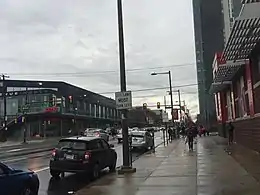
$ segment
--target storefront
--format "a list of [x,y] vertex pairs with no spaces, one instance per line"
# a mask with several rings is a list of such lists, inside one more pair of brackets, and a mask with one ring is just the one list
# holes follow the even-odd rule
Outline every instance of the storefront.
[[211,92],[215,94],[215,100],[219,126],[219,131],[221,135],[226,136],[225,124],[230,121],[232,121],[235,127],[235,141],[260,152],[260,80],[260,10],[260,2],[245,2],[239,16],[235,21],[232,28],[230,36],[222,53],[217,53],[213,63],[213,82],[211,88]]

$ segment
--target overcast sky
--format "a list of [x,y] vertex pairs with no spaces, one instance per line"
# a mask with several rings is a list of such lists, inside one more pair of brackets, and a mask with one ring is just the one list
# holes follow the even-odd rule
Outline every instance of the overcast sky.
[[[114,92],[120,90],[119,80],[118,40],[117,29],[117,0],[0,0],[0,58],[1,72],[9,74],[12,79],[62,80],[85,88],[95,92],[101,92],[107,96],[114,97],[114,94],[103,92]],[[143,89],[168,87],[168,75],[149,76],[154,70],[158,72],[171,70],[172,74],[173,86],[182,91],[182,99],[186,101],[193,114],[198,112],[194,43],[192,9],[192,0],[123,0],[126,61],[127,75],[127,88],[134,91]],[[163,104],[163,98],[167,90],[163,89],[133,93],[133,105],[142,105],[144,101],[150,105],[156,105],[157,100]],[[174,101],[178,100],[175,92]]]

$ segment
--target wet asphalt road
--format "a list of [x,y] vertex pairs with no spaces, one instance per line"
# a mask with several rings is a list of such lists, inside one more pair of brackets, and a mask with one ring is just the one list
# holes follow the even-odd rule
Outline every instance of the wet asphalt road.
[[[70,174],[66,173],[65,177],[58,181],[53,179],[49,173],[49,159],[51,154],[50,150],[46,152],[43,152],[10,158],[1,160],[3,162],[12,167],[22,169],[29,169],[35,171],[38,175],[40,183],[39,195],[59,195],[72,194],[87,185],[90,184],[87,177],[81,176],[74,174]],[[123,161],[122,154],[122,144],[115,144],[115,149],[118,155],[117,166],[121,166]],[[132,154],[132,160],[134,160],[144,152],[142,151],[134,151]],[[158,136],[155,141],[156,145],[161,141],[160,136]],[[104,170],[103,174],[108,174],[108,171]]]

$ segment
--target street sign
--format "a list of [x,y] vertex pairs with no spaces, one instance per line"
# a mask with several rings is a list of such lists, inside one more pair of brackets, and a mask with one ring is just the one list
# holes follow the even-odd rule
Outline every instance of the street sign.
[[132,96],[131,91],[128,91],[124,92],[117,92],[115,93],[116,107],[118,110],[127,109],[133,108],[132,107]]
[[166,123],[167,122],[169,122],[168,113],[166,112],[164,113],[162,113],[162,121]]

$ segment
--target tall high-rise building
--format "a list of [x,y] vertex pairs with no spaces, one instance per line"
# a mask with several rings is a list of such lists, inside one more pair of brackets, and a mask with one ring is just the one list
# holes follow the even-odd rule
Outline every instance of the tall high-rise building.
[[226,43],[230,34],[233,24],[235,19],[239,16],[242,5],[241,0],[222,0],[223,13],[224,25],[223,31],[224,35],[224,42]]
[[223,17],[222,0],[193,0],[194,27],[195,35],[196,60],[197,68],[198,89],[199,99],[199,103],[201,120],[203,124],[209,126],[216,121],[216,114],[215,109],[214,96],[209,93],[209,91],[212,81],[212,66],[214,55],[216,51],[222,51],[224,46],[224,39],[223,28],[224,26],[223,21]]

